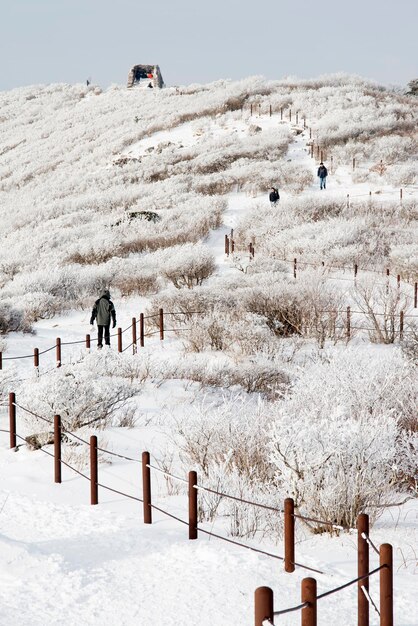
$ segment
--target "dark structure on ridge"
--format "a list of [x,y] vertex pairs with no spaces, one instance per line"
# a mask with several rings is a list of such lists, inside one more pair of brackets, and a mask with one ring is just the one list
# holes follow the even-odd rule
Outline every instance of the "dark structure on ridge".
[[133,66],[128,75],[127,87],[130,88],[137,86],[153,88],[164,88],[164,82],[158,65],[141,65],[143,64]]

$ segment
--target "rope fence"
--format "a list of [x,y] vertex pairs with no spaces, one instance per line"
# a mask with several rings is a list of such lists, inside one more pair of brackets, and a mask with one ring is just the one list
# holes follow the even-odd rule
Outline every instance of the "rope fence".
[[[197,539],[199,533],[283,562],[285,571],[291,573],[297,567],[323,575],[327,573],[299,562],[295,558],[295,524],[296,520],[318,524],[319,526],[330,527],[339,532],[345,528],[332,521],[326,521],[296,513],[293,498],[285,498],[284,508],[274,507],[235,496],[198,484],[196,471],[189,472],[187,480],[150,463],[149,452],[142,452],[142,460],[117,453],[98,446],[97,437],[92,435],[88,441],[61,427],[61,416],[55,415],[53,421],[17,403],[15,393],[9,393],[9,429],[0,429],[0,431],[10,435],[10,448],[16,448],[17,439],[26,443],[27,439],[16,432],[16,408],[49,424],[54,426],[53,453],[40,446],[40,450],[54,460],[54,482],[62,483],[61,464],[90,483],[90,501],[93,506],[99,503],[99,488],[143,504],[144,523],[152,524],[152,511],[156,511],[188,527],[190,540]],[[358,548],[358,577],[320,594],[316,593],[316,580],[312,578],[302,579],[302,603],[297,606],[273,611],[273,591],[267,587],[257,588],[256,593],[255,626],[259,626],[266,621],[274,625],[274,617],[291,612],[301,611],[303,626],[316,626],[316,605],[318,601],[358,583],[358,596],[359,626],[369,626],[369,605],[379,613],[381,626],[394,626],[390,620],[393,615],[393,581],[392,546],[383,543],[379,550],[369,538],[369,515],[362,513],[357,520]],[[263,550],[208,530],[198,524],[198,490],[205,491],[249,505],[284,515],[284,556]],[[142,497],[114,488],[99,481],[98,472],[98,451],[142,464]],[[188,522],[166,510],[152,503],[151,472],[156,472],[188,486]],[[73,437],[90,447],[90,476],[62,459],[61,448],[62,436],[66,434]],[[380,585],[380,611],[369,594],[368,579],[379,572],[381,576]],[[380,565],[370,571],[369,564],[369,545],[379,556]],[[269,601],[266,609],[266,597]]]

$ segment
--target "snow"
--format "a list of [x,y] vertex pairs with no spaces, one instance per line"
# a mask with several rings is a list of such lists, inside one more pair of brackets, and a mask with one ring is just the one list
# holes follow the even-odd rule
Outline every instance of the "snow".
[[[89,506],[89,482],[63,466],[63,484],[53,484],[53,460],[41,451],[31,452],[21,445],[16,452],[8,449],[8,435],[0,431],[0,462],[2,482],[0,493],[0,625],[113,624],[146,626],[188,624],[194,626],[253,624],[253,595],[256,587],[267,585],[274,590],[276,611],[300,603],[300,581],[311,573],[298,568],[294,574],[285,574],[281,562],[201,534],[196,542],[187,540],[187,527],[155,511],[152,526],[142,524],[142,504],[99,488],[99,506]],[[122,132],[116,136],[120,149],[109,154],[103,141],[96,169],[113,175],[111,163],[115,154],[154,163],[158,149],[162,155],[197,150],[196,159],[204,162],[206,142],[229,148],[236,138],[246,136],[250,124],[260,126],[264,135],[276,131],[293,137],[283,161],[308,170],[314,179],[301,193],[296,193],[276,174],[281,197],[277,210],[283,217],[278,218],[268,205],[266,195],[235,189],[225,194],[227,201],[220,228],[210,228],[200,245],[215,258],[215,272],[207,282],[209,287],[236,275],[238,261],[224,256],[224,234],[240,229],[251,212],[264,211],[265,221],[283,219],[292,201],[322,197],[316,177],[317,162],[310,158],[307,146],[309,132],[272,116],[202,117],[153,132],[149,102],[143,102],[146,119],[140,140],[124,145]],[[194,411],[203,391],[196,382],[153,376],[143,386],[138,402],[140,417],[134,428],[110,427],[96,432],[106,448],[139,460],[142,451],[150,450],[153,462],[161,463],[173,445],[174,433],[168,432],[168,411],[179,419],[189,410]],[[416,552],[418,505],[416,500],[386,510],[370,532],[375,544],[390,542],[394,548],[395,623],[399,626],[416,626]],[[356,533],[347,531],[335,537],[314,535],[299,528],[296,547],[297,561],[326,572],[316,575],[319,593],[357,577]],[[35,336],[15,332],[7,336],[8,348],[3,357],[31,354],[35,345],[41,351],[53,345],[57,336],[64,342],[83,340],[89,329],[90,305],[34,322]],[[356,182],[348,165],[338,165],[328,178],[326,194],[342,197],[368,196],[369,191],[396,198],[400,190],[387,180]],[[103,455],[99,469],[99,482],[141,498],[141,464]],[[355,625],[357,585],[320,601],[318,623],[338,626]],[[146,340],[146,346],[137,357],[145,365],[175,368],[178,362],[189,363],[178,338],[169,334],[162,343],[157,336]],[[182,487],[169,496],[165,477],[153,472],[153,504],[187,521],[187,497]],[[125,328],[149,306],[150,297],[137,295],[117,300],[118,326]],[[238,541],[282,556],[281,537],[271,535]],[[17,379],[25,379],[29,390],[37,377],[31,359],[13,361]],[[63,346],[63,363],[76,363],[86,351],[81,346]],[[226,536],[228,529],[225,518],[212,522],[202,522],[204,528]],[[41,357],[41,375],[55,366],[55,351]],[[35,252],[29,255],[32,263],[39,250],[41,271],[45,273],[43,244],[38,242]],[[368,353],[386,358],[386,347],[368,345]],[[18,410],[18,433],[27,434],[31,431]],[[379,583],[375,577],[370,584],[370,594],[378,603]],[[284,626],[298,623],[298,617],[293,614],[279,619]],[[0,406],[0,428],[7,429],[7,411]],[[167,105],[148,93],[136,94],[154,101],[153,107]],[[221,405],[223,391],[213,391],[210,400]],[[214,365],[219,355],[203,353],[201,358]],[[417,190],[411,186],[404,190],[405,197],[417,198]],[[94,96],[87,94],[88,103],[76,106],[94,109]],[[326,248],[328,244],[326,228],[318,236]],[[174,460],[172,471],[178,474],[185,468]],[[378,618],[371,609],[370,625],[378,625]],[[12,237],[18,238],[11,220],[8,227]],[[377,558],[371,551],[371,567],[377,566]],[[209,96],[218,102],[218,87]],[[4,371],[12,370],[11,364],[4,360]],[[130,342],[129,332],[124,335],[124,346]],[[365,154],[359,169],[369,163]],[[331,132],[332,118],[323,133]],[[61,110],[58,121],[68,121]],[[17,283],[9,282],[12,295]],[[329,246],[334,245],[330,226]],[[303,241],[301,228],[295,236]],[[407,245],[401,243],[401,256]],[[245,258],[244,270],[251,264]],[[312,119],[316,111],[312,101]],[[68,202],[76,202],[69,194]],[[44,227],[40,217],[40,233]]]

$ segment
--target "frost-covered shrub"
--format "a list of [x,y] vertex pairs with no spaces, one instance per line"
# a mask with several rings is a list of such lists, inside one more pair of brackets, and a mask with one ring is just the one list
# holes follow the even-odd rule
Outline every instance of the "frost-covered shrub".
[[268,398],[273,399],[282,396],[289,383],[289,379],[278,360],[270,359],[264,354],[255,354],[249,359],[234,361],[224,356],[209,360],[206,352],[198,355],[186,355],[181,360],[165,364],[163,368],[156,368],[152,370],[156,376],[165,379],[184,379],[200,383],[204,387],[217,387],[226,389],[238,386],[248,393],[259,393]]
[[26,319],[23,311],[13,307],[12,305],[6,302],[2,302],[0,305],[0,334],[6,334],[12,332],[31,332],[31,328],[29,320]]
[[[98,428],[103,428],[110,425],[116,413],[124,407],[130,398],[139,393],[139,384],[118,376],[120,358],[110,352],[103,354],[94,353],[86,355],[77,363],[60,367],[23,386],[19,393],[19,404],[35,413],[52,421],[54,414],[60,414],[64,428],[70,430],[91,426]],[[23,413],[25,419],[33,428],[45,430],[45,422],[31,415]]]
[[370,340],[375,343],[391,344],[400,336],[400,314],[402,310],[406,315],[410,304],[410,299],[406,293],[401,290],[401,288],[390,283],[390,281],[377,283],[369,278],[356,281],[355,290],[353,296],[358,307],[365,317],[371,329],[369,332]]
[[325,277],[313,271],[305,271],[296,283],[289,280],[276,281],[273,286],[268,280],[259,281],[252,291],[248,293],[244,306],[249,310],[265,319],[267,325],[277,336],[284,337],[296,334],[302,336],[315,338],[322,348],[327,339],[337,340],[341,338],[337,323],[341,309],[341,297],[338,292],[327,284]]
[[165,252],[165,250],[155,254],[154,258],[155,262],[159,264],[160,271],[165,278],[172,282],[175,287],[179,289],[183,287],[192,288],[199,285],[213,273],[215,269],[215,264],[213,256],[207,249],[202,246],[197,246],[185,245],[183,246],[177,246]]
[[396,482],[405,474],[413,475],[418,441],[414,434],[400,427],[400,422],[414,415],[418,394],[416,380],[410,367],[399,353],[389,352],[372,357],[368,351],[348,350],[315,363],[299,378],[285,400],[274,405],[270,460],[276,468],[276,478],[295,500],[298,507],[307,515],[355,528],[356,516],[371,505],[370,514],[374,517],[377,512],[376,505],[387,502],[393,496]]

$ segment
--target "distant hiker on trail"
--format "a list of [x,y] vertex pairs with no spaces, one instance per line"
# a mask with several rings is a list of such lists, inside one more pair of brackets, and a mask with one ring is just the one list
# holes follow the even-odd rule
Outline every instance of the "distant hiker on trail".
[[328,173],[327,169],[323,163],[322,161],[319,166],[317,174],[320,179],[320,189],[326,189],[326,180]]
[[115,308],[111,300],[110,292],[106,289],[102,293],[100,298],[95,303],[93,307],[90,322],[92,326],[97,319],[98,337],[98,349],[102,348],[103,343],[103,333],[105,340],[105,344],[110,346],[110,326],[111,318],[113,321],[113,329],[116,325],[116,313]]
[[279,192],[277,188],[271,187],[270,193],[269,195],[269,199],[272,207],[274,207],[280,198]]

